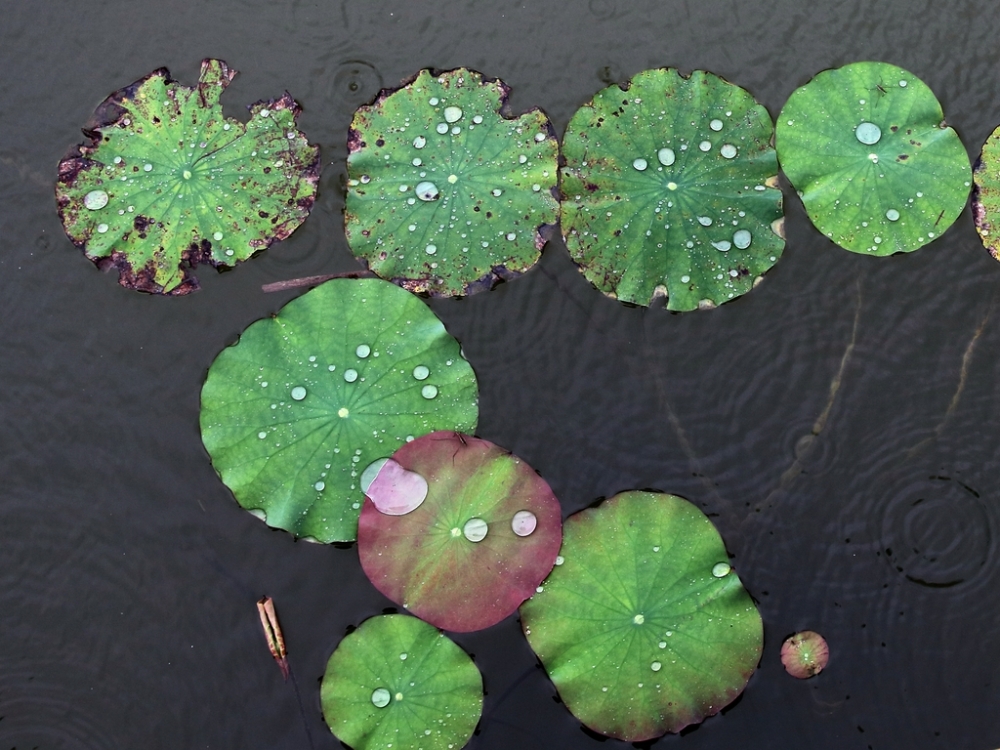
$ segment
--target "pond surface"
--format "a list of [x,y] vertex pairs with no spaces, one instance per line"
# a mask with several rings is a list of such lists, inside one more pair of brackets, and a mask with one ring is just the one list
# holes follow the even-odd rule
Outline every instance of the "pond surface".
[[[792,91],[824,68],[872,58],[898,64],[929,83],[973,156],[1000,119],[1000,15],[987,0],[932,2],[643,2],[592,0],[588,3],[356,2],[92,2],[50,8],[8,3],[0,32],[0,119],[0,315],[0,746],[18,748],[339,748],[320,716],[318,682],[330,654],[348,628],[390,606],[361,573],[356,551],[297,542],[240,509],[209,464],[198,430],[199,390],[213,356],[250,324],[301,292],[263,293],[262,284],[355,268],[342,227],[347,127],[355,107],[424,67],[477,69],[512,86],[512,109],[545,108],[560,136],[574,111],[603,86],[659,65],[708,69],[750,90],[775,116]],[[1000,534],[999,266],[981,247],[968,208],[942,238],[913,254],[876,260],[839,250],[813,229],[786,183],[787,250],[757,290],[714,311],[682,314],[622,306],[591,288],[556,237],[547,245],[539,268],[487,294],[430,304],[462,344],[481,381],[480,436],[511,449],[546,477],[567,514],[625,489],[654,488],[685,496],[712,515],[733,555],[732,564],[761,606],[766,639],[762,663],[738,704],[692,731],[656,743],[687,748],[992,748],[1000,745],[1000,600]],[[222,98],[228,113],[245,117],[245,105],[289,91],[304,107],[300,127],[324,154],[320,197],[312,216],[292,237],[227,274],[200,268],[201,291],[184,298],[155,298],[122,289],[65,238],[52,199],[57,165],[104,96],[164,65],[183,83],[194,84],[202,57],[220,57],[242,72]],[[476,659],[488,692],[475,748],[590,748],[600,744],[563,708],[512,617],[486,631],[454,637]],[[788,678],[778,660],[782,639],[802,628],[820,631],[831,645],[830,667],[810,682]],[[276,601],[295,681],[285,684],[266,647],[254,602],[265,593]]]

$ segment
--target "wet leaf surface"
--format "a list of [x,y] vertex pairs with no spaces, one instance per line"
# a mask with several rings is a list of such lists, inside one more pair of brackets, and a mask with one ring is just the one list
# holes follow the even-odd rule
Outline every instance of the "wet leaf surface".
[[819,231],[846,250],[879,256],[912,251],[940,236],[960,214],[968,198],[971,176],[968,155],[957,133],[944,123],[944,114],[933,92],[912,73],[887,63],[861,62],[822,72],[790,96],[777,120],[776,141],[781,167],[799,193],[811,220]]
[[668,310],[684,310],[715,306],[750,291],[757,279],[775,263],[782,253],[782,198],[776,182],[777,164],[772,144],[773,129],[769,114],[746,91],[710,73],[695,70],[688,79],[672,68],[639,72],[624,89],[616,84],[603,90],[573,116],[563,141],[562,228],[568,248],[586,277],[602,292],[623,301],[648,306],[653,299],[666,297]]
[[984,144],[973,174],[975,185],[973,193],[973,205],[976,228],[982,242],[993,258],[1000,261],[1000,126],[991,133]]
[[626,492],[566,520],[561,558],[540,591],[520,608],[524,632],[570,711],[592,730],[628,741],[639,741],[682,729],[720,711],[742,691],[760,658],[762,647],[762,618],[728,562],[725,547],[711,521],[692,504],[676,496],[647,492]]
[[562,540],[560,504],[547,484],[532,468],[507,451],[487,441],[453,432],[436,432],[400,447],[366,491],[379,502],[379,485],[384,475],[397,475],[401,470],[424,478],[426,496],[410,511],[394,516],[379,510],[371,498],[364,500],[358,531],[359,553],[363,569],[376,588],[414,614],[436,626],[457,632],[474,631],[495,624],[515,611],[551,570]]
[[413,617],[402,615],[384,615],[365,620],[358,629],[344,638],[330,658],[321,685],[321,703],[324,716],[333,733],[342,741],[356,750],[394,749],[399,750],[429,750],[433,748],[462,748],[471,737],[482,711],[483,693],[482,679],[478,669],[466,653],[437,629]]
[[346,230],[351,249],[379,276],[396,282],[413,291],[445,296],[470,294],[522,273],[538,260],[543,242],[539,229],[557,222],[558,204],[553,194],[557,181],[558,144],[547,116],[537,109],[512,118],[506,115],[507,88],[501,81],[487,79],[475,71],[459,69],[435,75],[426,69],[399,90],[382,92],[373,105],[361,107],[354,115],[349,140]]
[[61,221],[69,238],[100,266],[117,268],[122,286],[153,293],[184,294],[198,287],[188,269],[200,263],[229,267],[291,234],[307,218],[315,199],[320,168],[319,147],[311,146],[295,125],[300,109],[287,93],[279,99],[251,104],[248,124],[224,116],[218,99],[237,73],[220,60],[205,59],[196,88],[174,83],[165,67],[110,95],[98,108],[84,133],[90,139],[60,163],[56,194]]
[[268,525],[323,542],[355,540],[361,503],[360,475],[370,462],[392,454],[405,440],[439,429],[473,430],[478,417],[476,377],[454,340],[426,304],[404,290],[377,279],[333,279],[293,300],[273,316],[250,325],[236,344],[220,352],[210,369],[202,391],[201,435],[218,473],[242,506],[265,515]]

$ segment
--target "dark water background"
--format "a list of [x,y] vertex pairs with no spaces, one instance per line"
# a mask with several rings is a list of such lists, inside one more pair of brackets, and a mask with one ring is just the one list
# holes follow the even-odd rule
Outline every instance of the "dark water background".
[[[293,541],[240,509],[208,463],[198,432],[199,389],[214,355],[248,325],[299,293],[262,294],[262,283],[355,268],[341,229],[347,130],[354,108],[423,67],[472,67],[509,83],[515,112],[540,105],[561,134],[573,112],[601,87],[653,66],[709,69],[750,90],[775,116],[792,91],[822,69],[871,58],[908,68],[931,86],[973,157],[1000,118],[1000,6],[987,0],[807,3],[801,0],[512,2],[286,2],[272,1],[28,3],[1,0],[0,10],[0,748],[337,748],[319,711],[318,680],[344,630],[389,606],[361,573],[355,551]],[[980,246],[968,209],[941,239],[910,255],[875,260],[841,251],[816,233],[786,184],[787,250],[760,288],[716,311],[682,314],[624,307],[592,290],[554,239],[536,270],[485,295],[431,304],[462,343],[482,385],[479,435],[509,448],[542,472],[569,513],[626,488],[657,488],[686,496],[714,515],[742,579],[761,605],[766,640],[762,663],[738,704],[688,734],[664,738],[658,748],[993,748],[1000,745],[999,401],[1000,267]],[[190,86],[204,56],[220,57],[242,72],[222,99],[230,115],[287,89],[305,108],[299,125],[324,154],[321,194],[313,215],[289,240],[227,274],[201,269],[202,291],[183,299],[154,298],[123,289],[82,257],[61,232],[52,194],[56,165],[105,95],[163,65]],[[560,703],[512,617],[489,630],[454,638],[475,656],[489,690],[475,748],[597,748]],[[833,652],[829,670],[807,683],[788,678],[777,659],[782,638],[803,627],[823,631]],[[267,652],[254,603],[264,593],[276,601],[304,710]]]

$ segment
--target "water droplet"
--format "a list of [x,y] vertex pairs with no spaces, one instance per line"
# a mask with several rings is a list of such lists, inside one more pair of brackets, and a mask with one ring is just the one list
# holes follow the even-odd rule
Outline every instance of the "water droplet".
[[369,175],[365,174],[363,174],[360,178],[360,182],[363,184],[367,184],[369,183],[371,179]]
[[380,458],[368,465],[363,471],[360,478],[360,486],[363,492],[367,493],[369,488],[382,468],[390,459],[386,458]]
[[907,85],[907,81],[905,80],[900,80],[898,84],[901,87],[905,88]]
[[292,388],[290,394],[292,399],[297,401],[301,401],[306,398],[307,393],[306,388],[301,386],[297,386]]
[[190,180],[192,176],[192,174],[190,170],[183,170],[182,175],[185,180]]
[[713,131],[720,131],[723,126],[723,122],[718,119],[714,119],[710,121],[709,126]]
[[890,209],[886,211],[886,218],[890,221],[896,221],[901,217],[898,211],[894,209]]
[[460,120],[463,115],[461,108],[454,106],[449,106],[444,109],[444,117],[447,123],[454,123]]
[[665,166],[671,166],[675,161],[675,154],[673,150],[669,148],[661,148],[657,153],[657,158],[660,163]]
[[390,458],[383,458],[373,462],[363,471],[360,482],[362,489],[381,513],[396,516],[406,515],[420,506],[428,495],[428,483],[420,474],[408,470]]
[[481,115],[477,115],[473,117],[473,122],[476,124],[480,124],[483,122],[483,118]]
[[502,191],[500,188],[496,188],[491,191],[491,193],[494,197],[498,197],[502,195]]
[[418,157],[416,157],[411,162],[413,166],[419,166],[422,164],[422,160]]
[[148,163],[146,163],[143,168],[145,172],[149,172],[153,170],[153,165]]
[[426,366],[422,365],[418,365],[413,369],[412,374],[414,378],[421,381],[426,379],[429,375],[429,370]]
[[512,232],[508,232],[505,236],[508,241],[512,241],[516,239],[516,233]]
[[540,143],[542,142],[546,139],[546,135],[544,133],[538,132],[540,133],[536,133],[534,137],[535,141]]
[[408,654],[404,652],[402,653],[401,653],[399,658],[404,661],[408,658]]
[[217,241],[221,241],[223,238],[223,233],[218,231],[213,234],[213,239]]
[[732,159],[736,157],[738,151],[735,145],[729,144],[725,144],[720,148],[720,152],[723,157],[727,159]]
[[447,123],[439,123],[436,127],[436,131],[440,134],[447,134],[449,127]]
[[710,217],[704,216],[700,216],[696,218],[701,225],[706,227],[712,225],[713,221]]
[[365,344],[360,344],[356,349],[356,356],[363,359],[368,357],[371,353],[371,349],[369,345]]
[[378,688],[371,693],[371,702],[378,708],[383,708],[387,706],[391,699],[391,694],[386,688]]
[[424,386],[421,390],[421,394],[424,398],[429,400],[435,398],[438,394],[438,388],[434,385],[430,384]]
[[872,145],[880,141],[881,135],[881,129],[876,125],[869,122],[862,122],[855,128],[855,135],[858,141],[866,145]]
[[413,141],[413,146],[418,149],[424,148],[426,144],[426,138],[422,136],[417,136]]
[[555,565],[558,566],[563,565],[565,561],[564,557],[560,555],[558,555],[555,560]]
[[325,488],[325,483],[322,481],[317,481],[314,485],[314,489],[317,491],[323,491]]
[[739,249],[746,249],[752,243],[752,235],[748,230],[742,229],[736,231],[733,235],[733,244]]
[[728,252],[731,247],[731,242],[724,240],[719,241],[713,241],[711,244],[718,250],[722,252]]
[[678,186],[677,185],[676,183],[671,181],[667,183],[667,188],[672,191],[676,190]]
[[648,164],[646,160],[642,158],[636,158],[632,164],[634,168],[638,171],[643,171],[647,169]]
[[431,182],[425,181],[417,184],[415,191],[418,198],[424,201],[433,201],[439,198],[439,192],[437,187]]
[[107,224],[103,223],[102,223],[97,226],[97,232],[102,234],[107,232],[109,228]]
[[358,377],[357,371],[353,369],[348,369],[344,371],[343,375],[345,382],[352,383],[356,381]]
[[657,646],[661,649],[665,649],[667,645],[668,644],[664,641],[660,641]]
[[699,143],[699,149],[703,152],[707,152],[711,149],[712,145],[710,142],[706,140]]
[[721,578],[729,574],[731,570],[731,566],[727,563],[723,562],[719,562],[712,567],[712,574],[714,577]]
[[338,416],[341,418],[347,418],[349,415],[349,410],[345,407],[341,407],[338,411]]
[[123,159],[119,156],[115,156],[113,160],[114,164],[119,165],[117,164],[121,164],[122,160]]
[[83,201],[86,208],[90,210],[98,210],[105,207],[109,201],[109,196],[104,190],[93,190],[86,194]]
[[536,529],[537,521],[535,514],[530,511],[522,510],[515,513],[512,519],[511,526],[513,531],[517,536],[522,537],[529,536]]
[[483,518],[471,518],[463,525],[463,534],[469,541],[476,542],[482,541],[487,536],[488,530],[488,524]]
[[266,431],[260,431],[257,435],[259,439],[264,439],[268,436],[267,435]]
[[658,661],[655,661],[651,663],[650,667],[652,671],[657,672],[662,668],[662,664]]
[[683,275],[680,280],[682,281],[680,282],[686,284],[690,282],[690,276],[688,275]]
[[633,619],[633,623],[639,625],[643,624],[645,621],[644,614],[636,614]]

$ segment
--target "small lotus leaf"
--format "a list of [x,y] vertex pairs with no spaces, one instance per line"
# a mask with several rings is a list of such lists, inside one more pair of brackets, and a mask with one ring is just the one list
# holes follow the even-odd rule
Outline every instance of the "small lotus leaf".
[[96,110],[92,123],[83,133],[90,139],[60,163],[56,193],[59,212],[67,235],[95,264],[118,268],[121,285],[152,293],[184,294],[198,287],[188,268],[200,263],[229,267],[292,233],[309,214],[315,199],[320,168],[319,148],[309,144],[296,125],[299,107],[287,93],[277,100],[258,102],[250,107],[251,117],[247,125],[223,115],[219,97],[237,73],[220,60],[205,59],[196,88],[174,83],[165,67],[110,95]]
[[413,617],[402,615],[383,615],[368,619],[355,631],[344,638],[330,658],[321,686],[321,705],[326,722],[339,739],[356,750],[428,750],[463,747],[471,737],[482,712],[483,688],[480,672],[466,653],[437,629]]
[[1000,126],[991,133],[985,143],[974,171],[975,188],[973,192],[973,202],[975,223],[982,242],[994,259],[1000,260]]
[[639,741],[678,731],[720,711],[742,691],[762,654],[762,623],[759,613],[729,563],[721,537],[707,517],[692,504],[676,496],[647,492],[626,492],[566,520],[561,558],[539,592],[520,608],[526,636],[570,711],[592,730],[628,741]]
[[275,315],[251,324],[236,344],[222,351],[210,368],[202,393],[201,429],[203,441],[220,476],[242,506],[266,515],[267,524],[323,542],[355,540],[362,496],[360,474],[373,460],[390,455],[405,441],[439,428],[473,430],[478,417],[476,377],[441,322],[424,303],[404,290],[377,279],[333,279],[290,302]]
[[558,205],[556,198],[558,144],[548,118],[537,108],[514,118],[506,115],[507,86],[500,81],[487,79],[477,72],[459,69],[435,75],[426,69],[399,90],[383,91],[372,105],[358,108],[350,130],[346,208],[346,231],[351,249],[376,273],[413,291],[445,296],[472,293],[523,272],[537,262],[543,242],[540,229],[557,221]]
[[[535,589],[552,568],[562,540],[560,504],[545,481],[524,462],[490,442],[454,432],[439,432],[424,436],[401,447],[382,471],[395,464],[426,479],[428,497],[411,512],[392,516],[379,511],[370,498],[365,500],[359,523],[358,538],[360,561],[369,579],[382,593],[433,625],[460,633],[485,628],[510,615]],[[378,477],[369,489],[369,495],[375,490]]]
[[601,291],[624,302],[646,305],[665,295],[668,309],[681,310],[715,306],[749,291],[757,279],[777,261],[782,251],[782,197],[777,185],[777,161],[771,144],[773,129],[769,114],[747,91],[705,71],[694,71],[688,79],[672,68],[639,72],[627,85],[606,87],[572,117],[563,142],[562,229],[568,248],[586,277]]
[[968,198],[971,176],[968,155],[957,133],[945,124],[942,109],[932,91],[910,72],[889,64],[877,62],[861,62],[822,72],[791,95],[777,120],[776,143],[782,168],[800,195],[808,214],[817,229],[841,247],[854,252],[880,256],[916,250],[944,232],[960,214]]

